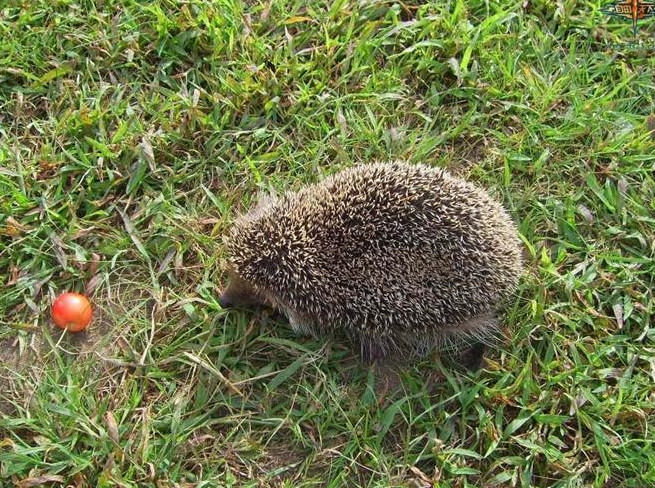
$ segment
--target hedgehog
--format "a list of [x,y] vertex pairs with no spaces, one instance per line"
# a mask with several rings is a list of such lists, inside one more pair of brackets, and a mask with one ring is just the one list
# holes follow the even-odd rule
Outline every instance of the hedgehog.
[[250,211],[237,218],[225,242],[229,256],[228,283],[218,300],[222,308],[268,306],[283,312],[295,332],[318,337],[341,335],[350,340],[365,362],[423,356],[434,350],[474,351],[478,365],[485,347],[499,332],[498,310],[517,285],[522,266],[520,241],[515,225],[505,209],[484,190],[440,168],[400,161],[362,164],[338,172],[318,183],[278,196],[266,196]]

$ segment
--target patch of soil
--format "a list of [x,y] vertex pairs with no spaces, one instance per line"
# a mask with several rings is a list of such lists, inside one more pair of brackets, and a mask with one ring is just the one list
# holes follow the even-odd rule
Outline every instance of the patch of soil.
[[40,380],[47,368],[53,367],[53,360],[49,357],[57,353],[61,355],[70,355],[82,360],[92,354],[104,358],[111,357],[115,346],[116,333],[114,325],[100,309],[96,308],[92,323],[86,331],[70,333],[55,327],[50,318],[44,321],[40,328],[32,332],[19,332],[15,337],[0,341],[0,416],[10,416],[15,409],[14,404],[27,408],[31,397],[38,386]]

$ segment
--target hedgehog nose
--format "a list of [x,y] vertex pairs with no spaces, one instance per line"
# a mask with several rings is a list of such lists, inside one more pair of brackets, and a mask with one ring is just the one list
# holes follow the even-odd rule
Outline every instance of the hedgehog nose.
[[232,303],[225,292],[218,297],[218,302],[221,308],[226,309],[226,308],[230,308],[232,305]]

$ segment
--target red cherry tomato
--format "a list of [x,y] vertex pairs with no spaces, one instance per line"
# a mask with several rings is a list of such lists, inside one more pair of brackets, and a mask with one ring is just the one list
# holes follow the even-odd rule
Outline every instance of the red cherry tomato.
[[90,323],[92,316],[92,306],[86,297],[80,294],[68,292],[61,295],[54,302],[52,308],[52,317],[55,323],[59,328],[67,330],[71,332],[78,332],[84,330]]

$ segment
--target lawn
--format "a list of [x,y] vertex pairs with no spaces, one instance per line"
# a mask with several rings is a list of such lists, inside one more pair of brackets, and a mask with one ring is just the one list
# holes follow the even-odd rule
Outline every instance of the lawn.
[[[651,324],[655,267],[655,20],[640,20],[635,41],[630,21],[605,15],[599,2],[512,1],[430,2],[353,1],[123,0],[10,0],[0,3],[0,486],[145,487],[640,487],[655,486],[655,329]],[[387,389],[379,372],[357,362],[346,344],[297,337],[273,314],[221,310],[216,298],[225,283],[223,238],[235,216],[249,207],[261,192],[296,188],[359,162],[403,159],[444,167],[488,189],[514,216],[525,244],[526,273],[503,314],[504,337],[477,373],[462,372],[436,357],[406,365],[395,385]],[[97,308],[89,331],[72,336],[54,329],[48,314],[53,298],[67,289],[88,293]]]

